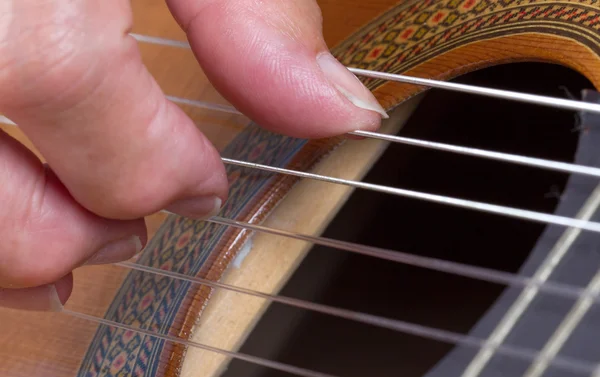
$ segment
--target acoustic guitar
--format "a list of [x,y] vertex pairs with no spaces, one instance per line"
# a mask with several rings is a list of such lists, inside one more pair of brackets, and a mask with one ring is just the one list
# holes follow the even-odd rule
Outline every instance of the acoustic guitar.
[[[597,304],[600,287],[600,228],[598,210],[600,203],[600,117],[598,113],[600,74],[600,1],[591,0],[320,0],[326,40],[335,56],[362,80],[391,115],[378,133],[318,140],[297,139],[267,132],[233,108],[212,87],[197,64],[183,34],[162,0],[131,0],[136,24],[131,34],[138,39],[144,62],[172,101],[177,102],[221,151],[228,170],[230,197],[219,215],[205,221],[194,221],[162,212],[146,218],[152,240],[137,259],[108,266],[86,266],[75,271],[73,295],[62,313],[37,313],[0,309],[0,377],[235,377],[313,376],[542,377],[600,376],[600,311]],[[40,155],[16,125],[5,119],[1,128]]]

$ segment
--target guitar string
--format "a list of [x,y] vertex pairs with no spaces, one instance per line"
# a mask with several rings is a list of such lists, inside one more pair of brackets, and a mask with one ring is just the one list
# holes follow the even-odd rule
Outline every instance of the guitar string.
[[[67,309],[63,309],[62,313],[69,316],[91,322],[106,326],[136,333],[191,347],[205,350],[258,365],[304,377],[336,377],[336,376],[299,367],[271,360],[234,351],[230,351],[190,340],[188,340],[136,327],[99,317]],[[588,362],[576,360],[569,358],[561,357],[553,359],[551,363],[553,367],[569,370],[571,372],[589,373],[594,371],[596,366]],[[529,359],[534,356],[516,353],[512,356],[522,359]],[[522,352],[525,350],[512,350],[511,351]]]
[[[352,131],[347,134],[400,144],[464,155],[477,157],[543,169],[567,173],[584,175],[593,177],[600,178],[600,168],[582,165],[520,155],[463,146],[430,141],[381,133],[366,131]],[[188,99],[167,95],[166,98],[175,103],[200,108],[239,115],[244,115],[230,106]],[[17,125],[5,116],[0,115],[0,122],[9,125]]]
[[525,220],[543,223],[583,229],[594,232],[600,233],[600,222],[585,221],[567,217],[511,207],[435,194],[357,181],[339,178],[272,166],[221,157],[222,163],[258,170],[316,180],[393,195],[432,202],[440,204],[462,208]]
[[[539,105],[568,110],[587,111],[596,113],[600,113],[600,104],[530,94],[484,87],[454,83],[443,81],[421,78],[390,73],[373,71],[351,67],[347,67],[350,71],[356,75],[377,79],[389,81],[393,81],[422,86],[472,94]],[[129,34],[139,42],[187,49],[191,49],[189,43],[134,33]]]
[[468,147],[423,140],[366,131],[354,131],[349,134],[402,144],[421,147],[436,150],[477,157],[539,168],[543,169],[590,176],[596,177],[600,177],[600,168],[581,165],[519,155]]
[[[550,170],[596,177],[600,177],[600,168],[539,158],[530,157],[522,155],[513,154],[463,146],[424,140],[375,132],[358,130],[347,133],[350,135],[359,136],[372,139],[376,139],[395,143],[420,147],[435,150],[483,158],[510,163]],[[198,108],[244,116],[244,114],[240,112],[232,106],[224,105],[167,95],[166,98],[175,103],[182,105],[186,105]]]
[[[556,356],[571,335],[577,328],[593,304],[593,302],[581,296],[576,302],[546,343],[535,361],[532,362],[525,374],[524,377],[540,377],[549,367],[547,360]],[[590,197],[588,201],[581,212],[588,211],[583,216],[590,218],[600,205],[600,186],[599,184]],[[590,281],[584,292],[596,296],[600,293],[600,269]],[[592,373],[594,376],[600,374],[600,365]],[[567,251],[570,246],[566,246]],[[580,234],[579,232],[573,238]]]
[[[569,337],[575,330],[585,315],[589,310],[592,304],[588,299],[579,299],[575,304],[556,330],[525,374],[524,377],[540,377],[549,366],[547,360],[556,356]],[[586,288],[586,292],[596,295],[600,292],[600,271],[598,271]]]
[[[448,343],[465,345],[479,348],[488,347],[488,343],[483,339],[405,322],[342,309],[282,296],[275,296],[218,282],[154,268],[131,262],[114,263],[121,267],[186,281],[196,284],[202,284],[216,288],[224,289],[284,304],[333,316],[414,335]],[[546,367],[551,366],[583,373],[593,372],[599,366],[585,361],[553,355],[544,354],[527,348],[510,346],[494,346],[495,352],[517,358],[531,360],[537,363],[541,363]],[[308,371],[304,369],[296,370],[289,369],[296,367],[277,364],[271,366],[270,361],[262,359],[249,359],[246,355],[218,349],[204,345],[199,346],[204,349],[251,362],[256,362],[261,365],[286,371],[303,376],[323,376],[317,372]],[[136,331],[136,328],[76,312],[67,310],[67,314],[71,314],[108,325],[115,325],[119,328],[124,328]],[[583,298],[588,308],[596,298],[597,291],[587,293]],[[151,336],[155,333],[145,330],[143,334]],[[187,341],[180,340],[191,346],[197,346],[197,344],[191,344]],[[171,340],[180,341],[179,337]]]
[[[191,277],[187,275],[176,273],[129,262],[122,262],[115,265],[127,268],[190,282],[227,290],[256,297],[290,306],[370,325],[442,342],[456,344],[461,344],[480,349],[487,346],[485,340],[480,338],[408,322],[320,304],[298,299],[282,296],[271,295],[256,291],[226,284],[213,282],[207,279]],[[539,360],[556,367],[567,369],[571,371],[581,371],[585,368],[587,372],[596,367],[596,364],[572,358],[553,355],[551,360],[546,357],[536,350],[524,347],[503,345],[495,348],[497,352],[510,357],[515,357],[532,361]],[[597,295],[597,291],[590,292],[589,296]]]
[[[600,177],[600,168],[557,161],[501,152],[436,142],[374,132],[357,130],[349,132],[347,134],[357,136],[430,149],[472,156],[545,169],[550,170],[591,176],[596,177]],[[188,99],[166,94],[167,99],[174,103],[220,112],[243,116],[245,115],[230,105],[217,104],[204,101]],[[10,125],[16,125],[13,121],[0,114],[0,122]]]
[[[546,281],[553,271],[567,254],[575,240],[581,233],[580,229],[569,228],[563,234],[549,254],[540,266],[532,279],[518,279],[519,285],[524,284],[525,288],[485,342],[485,347],[481,347],[476,356],[465,370],[463,376],[476,376],[480,374],[487,363],[494,354],[498,353],[498,348],[513,327],[531,304],[533,300],[546,284],[553,284]],[[578,294],[578,299],[571,311],[565,318],[552,337],[546,344],[540,355],[532,362],[529,373],[526,377],[538,377],[549,367],[549,361],[555,356],[571,334],[582,320],[584,315],[597,300],[600,289],[600,271],[582,294]],[[581,218],[590,219],[600,206],[600,185],[598,185],[577,216]],[[214,219],[213,222],[220,224],[235,224],[242,229],[251,229],[300,239],[309,240],[310,236],[297,237],[292,233],[286,232],[276,233],[270,228],[246,226],[234,221],[223,219]],[[448,262],[423,258],[427,268],[440,270],[430,265],[440,263],[447,264]],[[331,246],[343,249],[344,244],[340,245],[329,242],[314,242],[326,246]],[[450,263],[450,268],[444,269],[455,273],[457,268]],[[483,270],[484,279],[490,276],[489,271]],[[510,283],[514,283],[515,276],[509,275]],[[409,259],[417,260],[418,256],[408,255]],[[469,273],[469,277],[478,278]],[[322,237],[319,241],[327,241]],[[351,246],[363,246],[349,244]],[[458,274],[464,276],[464,272]],[[416,264],[408,262],[412,265]],[[458,266],[462,268],[466,266]]]
[[453,197],[422,192],[345,179],[289,169],[265,165],[257,163],[242,161],[226,158],[222,158],[222,161],[227,164],[250,168],[264,171],[311,179],[363,189],[398,196],[406,197],[462,208],[499,215],[548,224],[558,225],[583,229],[595,232],[600,232],[600,223],[591,221],[580,220],[572,218],[511,207],[498,205]]
[[[571,219],[561,218],[554,215],[542,214],[531,211],[526,211],[508,207],[499,206],[443,196],[398,189],[334,178],[319,176],[314,174],[298,172],[280,168],[268,167],[263,165],[227,159],[222,159],[226,163],[255,168],[263,170],[315,179],[323,180],[334,183],[349,185],[356,188],[366,188],[376,191],[432,201],[462,207],[541,222],[552,223],[556,225],[579,227],[600,233],[600,224],[585,224],[575,222]],[[509,157],[505,155],[504,159],[548,167],[552,165],[555,169],[572,171],[574,167],[568,164],[529,158],[513,155]],[[465,147],[451,146],[445,145],[444,150],[465,153],[469,153],[473,155],[482,156],[481,151],[473,149],[465,149]],[[160,44],[168,43],[166,45],[181,46],[175,41],[165,42],[165,39],[139,35],[135,34],[138,40],[153,43],[160,40]],[[579,173],[598,175],[600,169],[589,167],[577,167]],[[435,81],[430,83],[442,88],[460,88],[460,90],[472,90],[461,86],[443,86],[448,83]],[[372,72],[370,73],[387,80],[393,80],[395,75]],[[378,137],[385,140],[393,140],[399,143],[403,138],[379,135]],[[412,140],[412,145],[436,145],[433,143]],[[487,156],[494,156],[498,158],[499,154],[487,151]],[[484,94],[481,90],[471,89],[477,94]],[[192,103],[182,98],[182,103]],[[362,135],[374,136],[368,133],[358,133]],[[14,122],[2,117],[13,124]],[[596,105],[587,103],[581,103],[588,105]],[[544,100],[548,104],[550,100]],[[441,147],[438,142],[437,148]]]
[[[414,335],[447,343],[467,345],[481,350],[490,346],[486,340],[411,323],[328,306],[283,296],[275,296],[243,288],[177,273],[129,262],[114,263],[117,266],[142,272],[151,273],[170,278],[232,291],[295,307],[330,315],[337,317]],[[301,376],[314,377],[334,377],[325,374],[231,351],[228,351],[178,338],[166,336],[147,330],[138,331],[137,328],[112,321],[65,309],[66,314],[114,327],[139,332],[143,334],[196,347],[260,365],[284,371]],[[558,356],[554,353],[548,352],[541,352],[521,347],[500,345],[492,345],[495,352],[516,358],[532,361],[534,365],[542,365],[544,370],[552,366],[573,372],[592,373],[600,367],[594,363],[567,357]],[[574,316],[569,322],[568,326],[564,325],[560,336],[565,339],[564,333],[569,334],[586,311],[597,298],[597,294],[600,289],[600,271],[595,280],[594,290],[587,289],[585,293],[581,295]],[[217,223],[229,223],[216,218]],[[255,230],[262,230],[258,225]],[[273,232],[268,227],[266,231]]]
[[[433,142],[366,131],[353,131],[348,134],[388,141],[450,152],[476,156],[533,166],[541,168],[600,177],[600,169],[598,168],[522,156],[479,149]],[[485,95],[490,91],[497,93],[495,89],[477,87],[461,84],[457,84],[434,80],[410,77],[400,75],[353,68],[347,68],[357,75],[391,81],[405,80],[403,81],[441,89],[459,91],[479,95]],[[577,103],[577,110],[600,109],[600,105],[591,103],[525,94],[517,92],[499,91],[505,93],[509,93],[514,96],[514,101],[529,102],[527,99],[531,97],[540,98],[546,104],[550,105],[556,102],[565,103]],[[181,104],[239,115],[244,115],[232,106],[203,102],[205,101],[191,100],[170,95],[166,97],[173,102]],[[138,34],[131,34],[138,42],[190,49],[189,43]],[[573,106],[570,110],[575,110]]]
[[[519,320],[526,311],[530,307],[540,291],[539,287],[547,284],[550,276],[566,256],[576,240],[581,235],[581,230],[573,228],[567,228],[550,251],[527,284],[495,327],[486,342],[489,347],[480,349],[464,371],[462,377],[476,377],[480,375],[495,353],[495,345],[502,344],[510,332],[517,324]],[[590,219],[596,212],[600,204],[600,185],[598,185],[584,204],[576,217],[582,219]],[[547,348],[555,349],[561,339],[557,337],[548,343]],[[579,296],[578,301],[582,300],[584,296]],[[586,294],[591,292],[584,290]]]
[[[198,348],[250,363],[304,377],[338,377],[336,376],[271,360],[234,351],[230,351],[220,348],[201,343],[172,336],[136,327],[99,317],[67,309],[63,309],[61,313],[72,317],[81,319],[90,322],[140,334],[193,348]],[[597,366],[587,362],[561,357],[550,361],[553,367],[567,370],[571,372],[588,373],[593,372]],[[533,356],[528,357],[520,353],[512,355],[519,358],[532,358]]]
[[238,352],[228,351],[223,349],[192,341],[183,339],[169,335],[161,334],[157,332],[144,329],[109,320],[95,316],[67,309],[63,309],[62,313],[72,317],[107,326],[148,336],[194,348],[198,348],[240,360],[303,377],[336,377],[338,376],[323,373],[278,362]]
[[[518,155],[480,149],[422,140],[411,138],[366,131],[351,131],[349,135],[359,136],[432,149],[461,154],[474,156],[530,166],[552,170],[600,177],[600,168],[586,166]],[[193,100],[170,95],[166,95],[167,99],[179,104],[239,115],[245,115],[233,107],[234,106],[211,103],[205,101]],[[134,34],[133,36],[140,42],[178,47],[185,46],[190,47],[187,43],[142,35]],[[398,75],[380,72],[352,69],[348,68],[352,71],[369,77],[373,76],[385,80],[394,81]],[[430,80],[426,82],[438,83],[436,87],[442,89],[449,89],[445,85],[459,88],[464,92],[469,90],[462,90],[463,87],[472,88],[468,85],[454,84],[441,81]],[[579,101],[556,99],[562,101],[567,101],[596,106],[600,105]],[[471,90],[471,94],[483,94]],[[514,92],[522,97],[522,93]],[[429,80],[415,78],[415,80]]]
[[[274,296],[263,293],[212,281],[154,268],[130,262],[114,263],[121,267],[186,281],[196,284],[202,284],[216,288],[220,288],[265,299],[270,301],[284,304],[333,316],[414,335],[453,344],[462,344],[477,348],[488,347],[488,343],[483,339],[414,324],[328,306],[282,296]],[[553,366],[571,371],[586,372],[594,371],[598,366],[592,363],[580,360],[548,354],[541,354],[535,350],[519,347],[494,345],[495,352],[522,359],[532,360],[536,363],[542,363],[545,368]],[[189,346],[194,346],[250,362],[303,376],[329,376],[320,373],[279,363],[272,364],[271,361],[195,343],[177,338],[171,337],[167,340],[182,342]],[[67,314],[115,327],[135,331],[138,331],[133,327],[77,312],[66,310]],[[596,298],[598,288],[593,292],[588,292],[579,299],[589,307]],[[143,334],[151,336],[156,335],[160,338],[166,339],[163,335],[144,330]]]
[[[497,271],[466,265],[413,255],[390,250],[382,249],[318,237],[308,236],[277,229],[264,227],[248,223],[239,222],[219,217],[214,217],[206,221],[258,231],[282,235],[307,241],[326,246],[331,246],[343,250],[393,261],[427,268],[486,281],[510,285],[533,286],[543,291],[567,297],[580,297],[580,288],[558,284],[538,285],[532,279]],[[169,211],[161,211],[169,214]]]
[[[352,253],[412,266],[496,284],[519,287],[535,287],[545,293],[572,299],[578,299],[586,294],[582,288],[566,284],[553,282],[546,282],[536,278],[531,278],[516,274],[455,262],[398,251],[327,238],[320,236],[313,236],[239,221],[216,216],[203,221],[216,224],[299,240]],[[587,297],[596,302],[600,302],[600,297]],[[169,214],[167,211],[162,211]]]
[[[166,277],[172,279],[185,281],[194,284],[206,285],[213,288],[226,290],[255,297],[289,306],[311,311],[373,326],[450,344],[460,344],[478,349],[486,346],[485,339],[421,325],[405,321],[383,317],[365,313],[316,303],[294,298],[278,295],[271,295],[266,293],[200,278],[130,262],[121,262],[113,264],[123,268]],[[547,361],[548,365],[573,372],[586,373],[592,372],[599,365],[595,363],[570,357],[556,356]],[[500,345],[495,351],[512,358],[528,361],[536,360],[539,356],[539,351],[525,347]]]
[[[245,163],[240,161],[225,159],[225,162],[243,166],[251,167],[276,172],[281,172],[298,176],[318,179],[336,183],[340,183],[362,188],[372,189],[373,186],[377,191],[397,193],[397,189],[389,188],[382,186],[372,185],[359,182],[340,180],[334,178],[315,175],[311,173],[306,173],[277,168],[253,163]],[[589,221],[564,218],[565,222],[560,225],[568,225],[573,224],[577,227],[579,224],[583,224],[582,228],[590,228],[585,225]],[[534,212],[533,220],[537,217],[540,221],[544,222],[544,217],[551,216],[555,216],[553,215],[539,214]],[[441,196],[433,196],[433,200],[440,201],[452,200],[453,199]],[[519,215],[524,210],[516,210],[515,217],[523,217]],[[496,213],[504,214],[504,210],[493,207],[492,208],[496,208]],[[409,195],[419,195],[419,193],[415,193],[409,192]],[[485,204],[484,210],[490,206]],[[525,216],[531,219],[532,216]],[[401,193],[405,192],[401,189]],[[460,205],[460,200],[457,205]]]
[[[317,179],[333,183],[348,185],[357,188],[364,188],[386,193],[403,196],[471,209],[540,222],[549,223],[566,226],[580,227],[583,229],[600,232],[600,224],[588,222],[584,223],[554,215],[540,213],[473,201],[401,189],[387,187],[359,182],[329,177],[320,176],[315,174],[300,172],[287,169],[273,167],[230,159],[222,158],[224,163],[250,167],[257,169],[307,178]],[[456,151],[461,150],[465,153],[464,147],[446,146],[446,150],[451,150]],[[399,138],[379,136],[380,138],[391,139],[398,141]],[[471,150],[470,153],[477,155],[481,155],[480,151]],[[141,41],[146,41],[153,37],[142,36]],[[591,167],[583,167],[589,175]],[[572,168],[563,164],[559,169]],[[524,162],[522,156],[519,161]],[[536,161],[529,160],[530,164]],[[421,142],[419,144],[423,145],[425,143]],[[538,166],[541,163],[537,161]]]

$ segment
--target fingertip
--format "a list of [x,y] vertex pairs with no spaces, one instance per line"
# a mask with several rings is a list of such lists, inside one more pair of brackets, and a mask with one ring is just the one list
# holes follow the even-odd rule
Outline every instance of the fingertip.
[[190,189],[186,190],[184,195],[180,195],[165,206],[162,210],[192,219],[200,220],[209,218],[219,213],[223,205],[227,201],[229,194],[229,182],[226,168],[219,152],[209,140],[204,135],[200,135],[203,141],[202,154],[202,159],[200,162],[201,169],[196,170],[197,176],[195,183]]

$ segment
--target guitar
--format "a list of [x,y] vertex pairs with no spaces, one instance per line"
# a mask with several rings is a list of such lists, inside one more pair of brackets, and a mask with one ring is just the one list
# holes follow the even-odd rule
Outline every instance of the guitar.
[[[162,213],[147,217],[152,239],[138,259],[116,265],[83,267],[74,272],[75,289],[63,313],[44,314],[0,309],[0,371],[2,376],[115,376],[176,377],[235,376],[495,376],[598,376],[600,323],[595,304],[600,287],[597,220],[600,190],[595,176],[526,166],[409,145],[408,138],[521,155],[593,168],[600,167],[598,120],[594,114],[436,89],[424,85],[357,74],[390,114],[379,133],[406,139],[373,137],[303,140],[267,132],[236,111],[211,87],[184,41],[184,37],[161,0],[132,0],[136,24],[132,32],[138,40],[145,63],[172,100],[180,105],[226,157],[231,197],[217,217],[200,222]],[[595,0],[560,1],[528,0],[320,0],[326,41],[342,64],[357,69],[559,97],[573,96],[587,103],[600,102],[594,90],[600,84],[600,3]],[[15,125],[4,124],[2,128],[42,157]],[[510,208],[554,215],[547,222],[513,214]],[[474,202],[501,206],[494,211],[477,211]],[[439,196],[472,200],[460,205],[444,202]],[[565,226],[561,219],[574,219],[590,227]],[[360,186],[360,182],[376,182],[376,186]],[[383,190],[392,186],[406,191]]]

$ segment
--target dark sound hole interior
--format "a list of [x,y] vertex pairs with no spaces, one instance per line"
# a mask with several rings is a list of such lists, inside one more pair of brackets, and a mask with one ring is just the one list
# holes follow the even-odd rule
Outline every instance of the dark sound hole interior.
[[[397,319],[460,333],[467,333],[486,312],[503,291],[503,286],[315,246],[282,291],[284,295]],[[357,190],[323,236],[510,272],[518,272],[543,230],[544,225],[409,199]],[[241,352],[344,377],[401,375],[405,377],[422,376],[452,349],[451,345],[280,305],[273,304],[242,347]],[[571,112],[431,89],[400,134],[404,136],[572,162],[577,146],[576,116]],[[558,194],[565,188],[568,176],[564,174],[465,156],[396,144],[391,145],[364,181],[551,213],[556,207]],[[593,87],[588,81],[570,70],[552,65],[523,63],[493,67],[464,76],[454,81],[561,97],[573,95],[580,99],[581,89]],[[275,377],[289,374],[233,360],[224,377]]]

